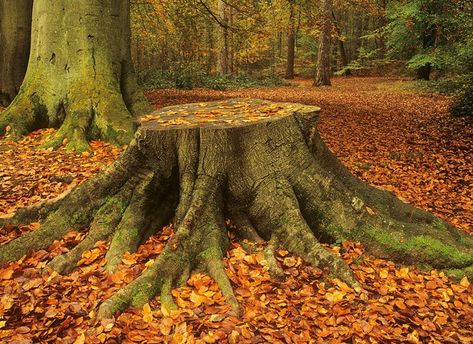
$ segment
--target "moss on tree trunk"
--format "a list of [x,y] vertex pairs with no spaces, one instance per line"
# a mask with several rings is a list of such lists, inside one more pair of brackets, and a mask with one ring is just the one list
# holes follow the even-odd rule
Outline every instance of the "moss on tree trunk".
[[80,151],[88,149],[88,140],[97,137],[116,144],[124,144],[129,142],[133,136],[135,128],[133,116],[149,110],[149,106],[137,85],[131,61],[130,50],[129,2],[116,0],[103,2],[89,0],[61,1],[36,0],[33,7],[32,40],[28,70],[19,93],[10,106],[0,117],[0,132],[5,131],[14,138],[41,127],[55,127],[60,128],[55,137],[50,140],[47,145],[55,147],[66,143],[69,148]]
[[326,147],[315,128],[319,111],[316,107],[294,104],[235,99],[222,102],[186,105],[166,108],[145,119],[128,149],[112,167],[54,202],[24,210],[0,221],[4,223],[20,223],[38,216],[45,218],[40,229],[17,239],[0,248],[0,264],[17,259],[34,250],[47,248],[54,240],[62,238],[69,228],[91,227],[87,238],[74,249],[52,261],[50,266],[63,273],[72,270],[84,251],[93,247],[96,241],[109,239],[111,243],[107,256],[107,270],[115,271],[125,251],[135,251],[143,240],[167,223],[173,220],[175,233],[158,259],[137,279],[101,305],[99,315],[106,318],[130,306],[140,306],[159,293],[166,307],[175,307],[169,290],[187,277],[196,266],[202,267],[216,280],[235,312],[240,310],[222,264],[228,241],[225,219],[233,221],[237,236],[254,241],[266,240],[270,243],[264,253],[270,270],[275,277],[281,274],[273,255],[275,247],[283,247],[316,266],[329,268],[330,276],[339,278],[358,291],[361,287],[344,261],[322,247],[321,242],[331,243],[342,240],[360,240],[369,253],[398,262],[443,270],[456,277],[467,276],[473,279],[473,240],[471,236],[454,228],[430,214],[398,200],[390,193],[376,189],[356,179],[334,156]]

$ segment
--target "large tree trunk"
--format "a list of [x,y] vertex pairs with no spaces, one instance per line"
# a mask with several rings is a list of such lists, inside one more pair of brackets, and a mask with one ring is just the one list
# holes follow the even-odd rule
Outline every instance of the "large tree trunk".
[[116,144],[127,144],[132,137],[135,129],[133,115],[149,110],[149,106],[137,85],[131,61],[130,45],[129,2],[118,0],[98,2],[93,0],[59,1],[36,0],[33,7],[32,45],[27,74],[18,95],[0,119],[0,133],[5,129],[9,135],[16,137],[41,127],[61,127],[48,146],[58,146],[66,142],[68,147],[79,151],[88,149],[88,140],[92,138],[100,138]]
[[295,43],[296,39],[295,24],[295,11],[294,0],[289,0],[290,9],[289,28],[287,47],[288,47],[287,56],[287,64],[285,78],[288,79],[294,79],[294,75],[295,53]]
[[32,10],[33,0],[18,0],[14,1],[2,0],[0,2],[0,105],[4,106],[8,106],[18,92],[26,72],[30,49]]
[[317,62],[316,76],[314,82],[314,86],[327,86],[331,85],[330,78],[330,61],[331,43],[332,21],[332,0],[323,0],[323,22],[319,40],[319,44]]
[[[326,147],[315,128],[320,108],[298,104],[276,103],[259,100],[244,101],[237,99],[220,102],[176,106],[164,109],[145,119],[128,149],[113,166],[66,195],[44,204],[21,210],[8,217],[0,218],[0,224],[18,224],[43,218],[41,228],[0,247],[0,264],[15,260],[34,250],[44,249],[65,235],[70,228],[90,228],[88,235],[77,247],[51,261],[49,266],[64,274],[74,269],[83,252],[92,248],[97,241],[110,240],[106,269],[113,272],[120,263],[124,252],[135,251],[146,238],[174,219],[174,235],[163,252],[142,275],[100,306],[99,316],[108,317],[130,306],[141,306],[160,292],[164,308],[175,308],[170,292],[171,288],[184,281],[197,266],[207,271],[217,282],[228,301],[237,313],[239,308],[222,263],[228,243],[227,229],[234,230],[239,238],[254,241],[267,241],[266,262],[273,275],[280,276],[280,269],[273,255],[274,249],[280,246],[316,266],[329,268],[330,276],[341,279],[357,291],[361,288],[348,266],[340,257],[325,250],[318,241],[333,243],[348,239],[362,241],[369,253],[398,262],[439,269],[457,277],[468,276],[473,279],[473,237],[456,229],[432,215],[396,199],[392,194],[372,187],[356,179]],[[230,219],[234,225],[226,228],[224,219]]]

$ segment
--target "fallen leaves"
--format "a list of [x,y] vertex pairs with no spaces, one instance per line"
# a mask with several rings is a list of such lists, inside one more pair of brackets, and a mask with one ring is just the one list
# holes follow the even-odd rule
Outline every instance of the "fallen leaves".
[[266,102],[261,100],[249,99],[237,99],[230,102],[225,101],[214,103],[194,103],[172,107],[167,107],[150,114],[141,117],[140,121],[144,126],[163,127],[182,126],[187,127],[213,125],[227,126],[230,125],[236,125],[270,119],[278,116],[282,116],[299,111],[303,107],[299,104]]
[[95,141],[91,143],[92,152],[85,152],[86,154],[79,155],[69,152],[62,148],[55,151],[38,149],[48,135],[52,134],[52,129],[44,129],[33,133],[16,142],[2,140],[0,147],[0,214],[8,214],[19,208],[35,204],[58,195],[65,191],[74,183],[80,183],[94,175],[117,158],[122,150],[107,143]]
[[[391,262],[367,256],[360,245],[345,242],[339,247],[326,247],[349,263],[366,290],[357,295],[341,281],[324,282],[325,272],[306,265],[301,259],[279,249],[276,259],[284,270],[285,281],[273,280],[264,266],[263,246],[250,255],[238,244],[233,242],[225,260],[225,267],[244,312],[241,319],[236,318],[213,280],[206,275],[194,274],[185,285],[171,292],[180,309],[176,311],[162,308],[158,298],[138,309],[130,309],[111,321],[97,322],[94,318],[97,305],[134,279],[158,256],[173,233],[167,226],[160,234],[151,238],[134,254],[125,255],[119,270],[111,276],[103,271],[106,243],[102,242],[83,254],[79,267],[69,275],[62,276],[44,269],[47,261],[77,244],[83,237],[83,233],[71,232],[63,241],[54,243],[48,251],[40,251],[0,269],[0,342],[13,343],[55,342],[60,343],[228,343],[385,342],[420,342],[469,343],[473,332],[473,286],[467,277],[454,284],[441,271],[423,272],[413,268],[398,267]],[[377,79],[363,79],[365,86],[361,87],[360,79],[337,79],[332,90],[317,90],[301,87],[241,91],[248,95],[279,100],[323,104],[321,131],[331,147],[356,174],[373,183],[396,192],[411,202],[429,208],[467,230],[471,223],[471,211],[465,210],[473,196],[466,191],[471,180],[470,152],[472,143],[466,140],[470,127],[462,127],[461,119],[448,119],[443,111],[447,100],[441,97],[426,98],[418,95],[392,94],[377,89]],[[60,194],[73,181],[84,181],[115,159],[121,150],[100,143],[93,143],[93,154],[75,155],[64,151],[46,152],[33,150],[50,130],[32,134],[19,143],[0,141],[0,211],[6,212]],[[234,92],[226,93],[203,90],[190,91],[158,91],[150,93],[163,103],[191,102],[200,97],[208,101],[237,96]],[[0,243],[38,228],[38,223],[26,226],[5,227],[0,230]],[[444,148],[450,141],[453,148]]]

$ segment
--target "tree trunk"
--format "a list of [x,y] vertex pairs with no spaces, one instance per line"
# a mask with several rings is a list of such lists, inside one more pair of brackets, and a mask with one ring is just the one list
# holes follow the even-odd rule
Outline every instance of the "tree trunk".
[[207,36],[207,44],[209,51],[207,58],[207,66],[206,70],[208,75],[211,75],[212,73],[217,60],[218,60],[215,55],[215,51],[214,32],[214,27],[213,22],[209,21],[208,20],[206,24]]
[[[227,49],[228,69],[229,74],[233,75],[233,74],[237,73],[236,69],[235,60],[234,37],[234,31],[230,29],[228,29]],[[234,8],[230,7],[228,11],[228,16],[229,28],[233,28],[235,19]]]
[[133,115],[140,114],[150,109],[149,105],[138,87],[131,62],[129,12],[129,2],[116,0],[101,2],[91,0],[59,1],[37,0],[33,4],[32,46],[27,72],[19,94],[0,119],[0,132],[6,130],[9,136],[16,137],[42,127],[61,127],[54,137],[45,146],[54,147],[67,143],[68,148],[80,151],[88,149],[88,139],[100,138],[116,144],[127,144],[133,136],[135,128]]
[[322,29],[320,34],[319,43],[317,62],[317,66],[316,75],[314,83],[314,86],[327,86],[331,85],[330,78],[330,62],[331,42],[332,20],[331,18],[332,14],[332,0],[323,0],[323,22]]
[[289,27],[288,40],[287,47],[288,45],[287,58],[287,65],[285,79],[294,79],[294,75],[295,53],[295,40],[296,36],[295,27],[295,11],[294,0],[289,0],[290,10]]
[[[125,253],[135,251],[144,240],[174,218],[174,233],[163,252],[142,275],[100,306],[99,317],[106,318],[131,306],[142,306],[160,292],[163,307],[175,308],[171,295],[171,288],[184,281],[197,266],[204,269],[215,279],[233,310],[238,313],[239,307],[224,269],[222,260],[228,247],[228,230],[234,230],[237,237],[253,241],[267,241],[266,262],[271,273],[277,277],[281,273],[273,254],[275,248],[282,247],[315,266],[329,268],[330,276],[344,281],[358,292],[362,288],[347,264],[338,256],[324,249],[319,240],[330,243],[346,240],[362,241],[369,253],[398,262],[443,270],[449,275],[473,277],[473,237],[456,229],[432,215],[396,199],[391,193],[379,190],[355,179],[326,147],[315,128],[320,108],[298,104],[272,103],[267,101],[234,99],[222,102],[183,105],[166,108],[145,118],[128,149],[113,166],[66,195],[48,203],[21,210],[8,217],[0,218],[0,225],[21,223],[44,218],[40,229],[25,235],[0,247],[0,264],[18,259],[34,250],[44,249],[65,235],[70,228],[90,228],[88,235],[78,246],[51,261],[48,265],[61,273],[71,272],[83,253],[93,247],[97,241],[110,240],[106,270],[115,271]],[[226,228],[224,219],[230,219],[234,225]]]
[[229,72],[229,36],[228,21],[227,4],[222,0],[218,1],[219,24],[218,31],[219,35],[218,42],[218,53],[217,74],[222,75],[227,75]]
[[30,49],[32,10],[32,0],[24,0],[8,1],[2,0],[0,3],[0,105],[7,107],[18,92],[26,72]]
[[[422,52],[425,52],[435,48],[436,44],[437,32],[437,28],[435,24],[430,25],[426,27],[422,33]],[[416,70],[416,80],[423,80],[430,81],[430,75],[432,71],[432,64],[428,63],[421,67]]]
[[426,65],[421,67],[416,70],[416,80],[424,80],[429,81],[432,68],[431,64],[426,64]]
[[[337,35],[337,39],[339,47],[340,56],[342,64],[342,68],[344,68],[348,66],[349,62],[346,53],[344,42],[342,38],[342,34],[337,22],[334,11],[332,10],[333,25]],[[344,73],[345,76],[351,76],[352,74],[351,70],[347,68]]]

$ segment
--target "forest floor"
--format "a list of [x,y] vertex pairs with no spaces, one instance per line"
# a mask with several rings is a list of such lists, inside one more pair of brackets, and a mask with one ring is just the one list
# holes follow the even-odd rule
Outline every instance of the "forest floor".
[[[466,279],[454,283],[437,271],[422,271],[365,255],[360,244],[345,242],[339,247],[326,247],[342,256],[351,266],[366,291],[357,296],[339,280],[330,285],[321,282],[320,272],[282,250],[277,254],[286,275],[285,281],[273,281],[261,263],[263,259],[262,246],[253,254],[246,253],[237,243],[233,243],[225,261],[226,269],[236,291],[237,298],[245,311],[241,320],[232,315],[215,283],[208,276],[194,275],[185,286],[172,291],[180,309],[170,313],[160,307],[158,298],[141,309],[130,309],[112,321],[100,323],[94,320],[94,310],[99,303],[140,274],[161,251],[172,233],[172,227],[166,227],[161,234],[151,238],[134,254],[127,254],[118,272],[110,276],[102,270],[107,244],[101,243],[84,254],[78,268],[71,275],[61,276],[42,268],[52,257],[70,248],[85,236],[73,231],[62,242],[57,242],[47,251],[40,251],[0,269],[0,343],[106,343],[133,342],[140,343],[183,342],[218,343],[293,343],[322,342],[326,343],[407,342],[473,343],[473,285]],[[448,113],[449,97],[411,91],[402,80],[382,78],[336,78],[333,87],[313,89],[308,80],[296,80],[292,86],[224,91],[202,90],[148,90],[147,95],[156,107],[237,97],[252,97],[317,105],[322,107],[319,129],[327,144],[355,175],[441,217],[473,235],[473,194],[471,190],[473,175],[473,123],[465,119],[452,117]],[[16,143],[0,139],[0,214],[55,196],[74,185],[88,179],[116,159],[122,150],[101,142],[93,142],[91,153],[73,154],[61,149],[54,151],[36,149],[53,130],[37,131]],[[4,243],[39,226],[33,225],[0,228],[0,242]]]

